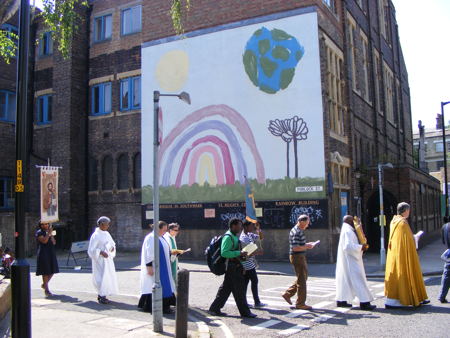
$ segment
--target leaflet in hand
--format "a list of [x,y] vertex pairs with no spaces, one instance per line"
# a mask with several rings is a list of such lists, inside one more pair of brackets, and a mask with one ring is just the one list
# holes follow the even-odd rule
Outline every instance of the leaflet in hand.
[[314,242],[309,243],[311,244],[313,248],[320,243],[320,240],[318,240]]
[[255,243],[251,243],[249,244],[242,249],[242,251],[247,252],[248,255],[250,255],[259,248],[258,247]]
[[415,241],[416,247],[417,250],[418,248],[418,243],[419,239],[423,234],[424,232],[421,230],[419,231],[414,235],[413,236]]

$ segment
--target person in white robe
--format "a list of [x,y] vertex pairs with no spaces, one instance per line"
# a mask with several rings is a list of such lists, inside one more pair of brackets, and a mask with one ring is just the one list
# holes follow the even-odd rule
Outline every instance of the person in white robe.
[[98,302],[102,304],[107,304],[110,302],[106,297],[111,295],[118,294],[118,284],[114,261],[113,259],[116,255],[116,244],[108,231],[111,221],[108,217],[103,216],[98,219],[97,224],[98,226],[93,233],[90,238],[88,250],[88,254],[92,261],[92,270],[93,284],[98,293]]
[[141,254],[141,270],[140,275],[141,295],[138,306],[141,309],[146,312],[152,312],[152,294],[155,281],[154,268],[154,231],[159,229],[159,251],[160,257],[159,261],[160,279],[162,289],[163,305],[163,313],[170,314],[174,312],[170,309],[170,305],[175,305],[175,284],[172,277],[170,261],[170,244],[164,239],[164,235],[167,231],[168,227],[167,223],[160,221],[157,229],[155,229],[145,237],[142,247]]
[[377,306],[369,304],[374,299],[368,287],[363,262],[363,253],[368,248],[367,244],[361,245],[358,240],[352,216],[346,215],[343,220],[340,236],[337,254],[336,273],[336,299],[338,307],[352,307],[351,303],[356,296],[359,301],[361,310],[373,310]]
[[173,279],[176,285],[177,281],[178,261],[178,257],[184,253],[185,251],[177,248],[176,237],[179,233],[181,229],[180,225],[177,223],[170,223],[168,226],[168,231],[164,235],[164,237],[169,244],[171,249],[170,253],[171,253],[170,259],[171,265],[171,271]]

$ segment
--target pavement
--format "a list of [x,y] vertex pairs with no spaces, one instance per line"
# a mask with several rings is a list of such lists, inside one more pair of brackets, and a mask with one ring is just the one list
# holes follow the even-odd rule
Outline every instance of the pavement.
[[[67,328],[77,328],[74,337],[93,337],[97,336],[120,337],[175,336],[175,320],[174,316],[164,319],[164,333],[153,333],[151,315],[128,310],[135,309],[136,299],[122,299],[113,306],[115,312],[105,313],[95,302],[83,299],[83,295],[71,295],[45,299],[32,297],[33,337],[73,337],[68,333]],[[439,239],[423,247],[418,251],[424,276],[442,275],[443,263],[440,257],[445,248]],[[294,274],[291,264],[286,262],[261,261],[257,274],[266,275],[283,275],[290,276]],[[140,252],[119,252],[115,259],[116,270],[140,270]],[[209,337],[210,335],[207,325],[200,320],[194,308],[189,310],[188,337]],[[61,270],[90,270],[90,260],[81,256],[75,263],[72,258],[67,262],[67,252],[58,252],[57,257]],[[384,278],[384,272],[379,263],[379,254],[365,253],[364,261],[367,278]],[[310,277],[334,277],[335,264],[318,264],[310,263],[308,267]],[[205,261],[182,260],[179,266],[192,272],[199,272],[210,273]],[[9,337],[10,331],[10,313],[0,307],[0,337]],[[8,279],[2,279],[0,283],[0,302],[4,302],[5,297],[9,297],[10,287]],[[58,305],[69,302],[75,305],[77,311],[70,311]],[[36,257],[30,257],[28,261],[33,272],[36,264]],[[49,318],[52,326],[43,325]]]

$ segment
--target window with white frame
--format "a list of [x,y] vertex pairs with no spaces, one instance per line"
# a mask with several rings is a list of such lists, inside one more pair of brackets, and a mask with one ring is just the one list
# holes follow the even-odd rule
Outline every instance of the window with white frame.
[[124,35],[140,32],[142,28],[142,22],[141,18],[142,6],[138,5],[133,7],[122,10],[121,17],[121,34]]
[[373,64],[374,77],[375,89],[374,87],[375,93],[375,97],[376,109],[380,112],[382,112],[380,105],[380,84],[381,80],[380,61],[380,56],[377,50],[375,48],[373,52],[374,54],[374,59],[373,57],[374,66]]
[[12,177],[0,177],[0,210],[10,210],[14,209],[14,181]]
[[369,57],[368,40],[366,35],[362,32],[359,34],[361,35],[362,47],[362,59],[363,86],[363,93],[362,93],[366,101],[368,102],[370,101],[369,80],[369,75],[368,71],[369,67]]
[[52,33],[50,32],[45,32],[39,40],[39,56],[44,56],[51,55],[53,52],[53,48]]
[[385,107],[386,117],[390,122],[395,123],[394,114],[394,78],[393,73],[389,66],[384,62],[383,62],[385,86],[384,85],[385,90],[384,95],[385,93]]
[[128,78],[121,80],[120,85],[120,110],[123,111],[138,109],[140,109],[141,105],[141,77],[136,77]]
[[16,94],[13,92],[4,90],[0,90],[0,121],[13,122],[15,122],[16,118]]
[[356,72],[356,23],[354,19],[348,14],[347,16],[348,30],[348,37],[350,53],[351,61],[352,84],[352,87],[355,92],[359,89],[358,82],[358,78]]
[[52,122],[52,95],[42,95],[37,98],[37,110],[36,108],[37,116],[37,124],[48,124]]
[[108,83],[103,83],[92,86],[91,91],[91,115],[99,115],[111,113],[111,82],[106,82]]
[[435,143],[435,152],[442,152],[444,151],[443,142],[439,142]]
[[94,18],[94,42],[98,42],[110,39],[112,34],[112,14],[102,16]]
[[339,135],[344,135],[344,128],[343,117],[344,113],[343,96],[343,88],[344,82],[342,77],[343,57],[342,51],[330,40],[326,37],[325,41],[325,45],[327,61],[327,82],[328,112],[330,123],[330,129],[335,133]]

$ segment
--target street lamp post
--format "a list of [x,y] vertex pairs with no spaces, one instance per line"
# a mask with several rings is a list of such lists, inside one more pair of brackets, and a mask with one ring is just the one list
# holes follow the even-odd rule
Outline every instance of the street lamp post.
[[380,236],[380,266],[384,268],[386,260],[386,255],[384,239],[384,231],[386,223],[385,218],[384,212],[383,191],[383,168],[393,168],[393,165],[390,163],[384,163],[386,164],[378,163],[378,173],[379,191],[380,209],[379,222],[381,235]]
[[25,245],[28,234],[26,233],[25,218],[26,189],[24,183],[26,182],[27,162],[27,147],[29,135],[28,128],[27,98],[28,90],[29,25],[30,19],[29,4],[29,0],[21,0],[19,18],[19,41],[17,69],[17,86],[16,105],[17,109],[16,120],[16,167],[15,202],[15,244],[16,258],[11,268],[12,312],[11,330],[13,338],[26,338],[31,337],[31,311],[30,288],[30,267],[26,259],[25,250]]
[[153,95],[154,107],[154,120],[153,165],[153,217],[154,249],[154,260],[153,262],[155,282],[152,291],[152,305],[153,327],[153,332],[163,332],[162,309],[162,289],[160,280],[159,237],[159,188],[159,157],[158,159],[160,142],[159,135],[159,98],[162,96],[174,96],[189,104],[191,103],[189,94],[185,92],[178,94],[162,94],[158,91],[154,91]]
[[445,198],[445,213],[446,219],[448,219],[449,213],[448,201],[449,197],[448,195],[448,191],[447,164],[446,146],[446,142],[445,129],[446,129],[444,115],[444,106],[448,104],[450,104],[450,100],[446,102],[441,102],[441,113],[442,125],[443,141],[444,161],[444,178],[445,182],[444,186]]

